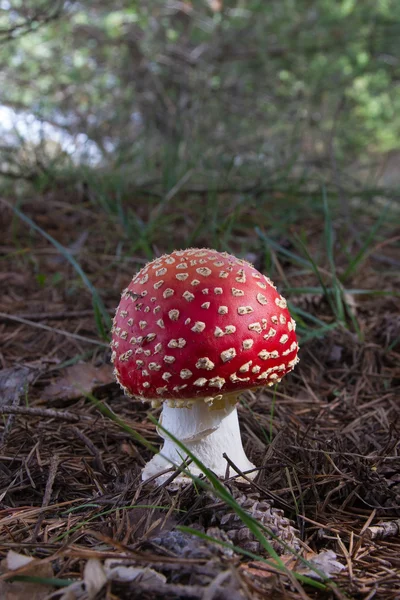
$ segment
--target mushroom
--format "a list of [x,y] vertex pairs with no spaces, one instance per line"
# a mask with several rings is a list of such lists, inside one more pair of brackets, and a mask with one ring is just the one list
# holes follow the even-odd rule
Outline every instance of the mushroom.
[[[179,440],[207,467],[223,478],[228,466],[223,454],[242,472],[253,470],[254,466],[247,458],[242,445],[236,407],[239,393],[245,390],[278,383],[298,362],[295,322],[290,316],[285,299],[278,293],[271,280],[259,272],[248,262],[215,250],[194,248],[176,251],[153,260],[138,272],[123,293],[113,322],[111,348],[115,376],[127,396],[149,401],[154,408],[162,404],[161,424],[163,428]],[[182,451],[162,430],[158,432],[165,439],[161,451],[150,460],[143,470],[142,480],[155,476],[173,464],[180,464],[184,458]],[[191,464],[190,471],[196,476],[201,471]]]

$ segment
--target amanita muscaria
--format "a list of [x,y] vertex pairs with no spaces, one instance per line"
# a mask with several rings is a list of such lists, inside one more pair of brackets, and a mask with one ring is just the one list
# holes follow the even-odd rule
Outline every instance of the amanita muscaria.
[[[192,248],[173,252],[152,261],[137,273],[122,295],[114,320],[111,346],[116,378],[126,395],[137,397],[156,406],[162,403],[161,423],[164,428],[178,439],[209,468],[223,478],[228,467],[223,452],[242,472],[255,469],[246,456],[241,441],[236,407],[239,393],[243,390],[276,383],[298,363],[295,324],[288,311],[285,299],[279,294],[270,279],[259,272],[249,263],[234,256],[213,250]],[[168,459],[179,465],[183,461],[182,451],[166,434],[161,433],[164,443],[160,453],[154,456],[143,470],[143,480],[147,479],[172,466]],[[200,471],[191,463],[190,471],[196,475]]]

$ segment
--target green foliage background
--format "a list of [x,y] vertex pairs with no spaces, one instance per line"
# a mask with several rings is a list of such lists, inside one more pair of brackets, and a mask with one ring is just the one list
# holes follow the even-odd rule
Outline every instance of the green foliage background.
[[[191,168],[217,182],[235,175],[250,181],[287,176],[329,178],[334,170],[340,170],[400,147],[400,3],[396,0],[235,0],[219,1],[126,0],[81,2],[64,0],[1,0],[0,5],[0,104],[13,109],[21,115],[29,114],[78,140],[95,143],[97,163],[104,167],[126,167],[137,181],[146,181],[161,170],[167,188]],[[33,165],[22,150],[26,136],[18,133],[2,142],[3,171],[24,172]],[[35,166],[65,167],[70,159],[62,151],[66,145],[59,141],[50,146],[44,132],[39,143],[35,141]],[[73,164],[90,162],[89,156],[82,153]]]

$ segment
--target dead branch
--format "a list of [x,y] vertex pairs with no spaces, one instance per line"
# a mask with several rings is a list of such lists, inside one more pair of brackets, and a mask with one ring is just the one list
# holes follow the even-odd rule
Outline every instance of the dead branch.
[[23,415],[55,419],[63,420],[68,422],[75,423],[81,421],[82,417],[74,414],[68,411],[59,411],[51,409],[47,409],[33,408],[21,406],[2,406],[0,409],[0,414],[19,414]]

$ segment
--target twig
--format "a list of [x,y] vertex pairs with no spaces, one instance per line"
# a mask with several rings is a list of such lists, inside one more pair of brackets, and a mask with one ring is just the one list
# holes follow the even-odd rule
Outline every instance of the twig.
[[51,332],[60,334],[64,336],[88,343],[89,343],[108,348],[108,344],[104,342],[76,334],[70,332],[31,321],[22,317],[7,314],[7,313],[0,312],[0,320],[9,320],[17,322],[34,327],[46,330]]
[[33,321],[50,320],[62,320],[93,316],[93,309],[87,309],[85,310],[55,312],[29,313],[14,315],[18,317]]
[[364,532],[367,538],[371,540],[378,540],[383,539],[389,537],[400,536],[400,519],[386,522],[381,522],[374,526],[368,527]]
[[0,409],[0,414],[20,414],[30,416],[42,417],[49,418],[53,418],[70,422],[76,423],[82,420],[82,416],[77,415],[67,411],[59,411],[51,409],[47,409],[33,408],[21,406],[2,406]]
[[[15,413],[11,413],[7,420],[3,431],[0,435],[0,444],[4,444],[12,428],[15,417]],[[14,397],[14,399],[11,408],[18,408],[22,394],[17,391]]]
[[[58,467],[59,463],[59,457],[55,453],[51,458],[48,478],[42,503],[42,508],[46,508],[49,505],[53,488],[54,482]],[[35,527],[32,537],[33,542],[36,539],[41,525],[45,516],[43,511],[39,516],[37,521]]]
[[99,451],[90,439],[81,431],[76,427],[71,427],[71,430],[77,438],[81,440],[85,444],[89,451],[94,457],[95,459],[94,463],[96,468],[101,471],[104,471],[104,465]]

